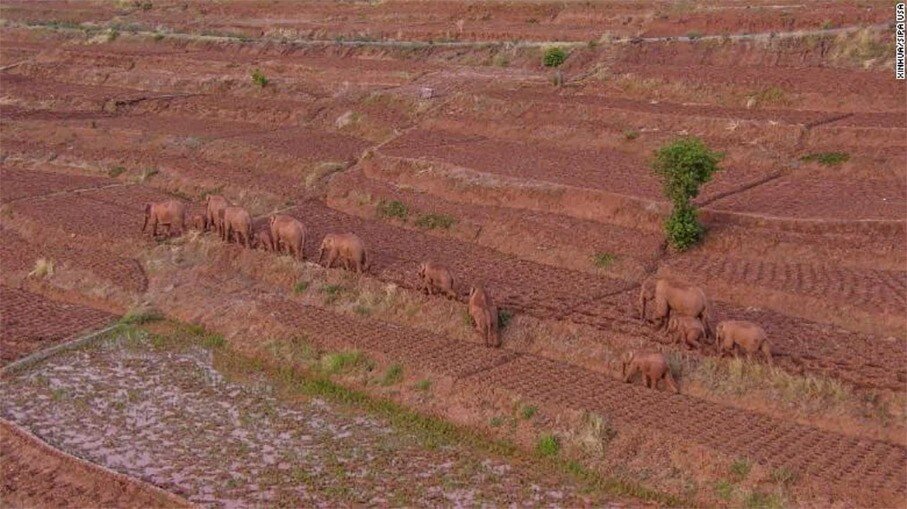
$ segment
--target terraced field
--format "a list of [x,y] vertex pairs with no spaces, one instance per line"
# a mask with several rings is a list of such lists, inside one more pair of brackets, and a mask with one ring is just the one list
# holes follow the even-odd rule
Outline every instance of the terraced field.
[[[904,499],[905,442],[890,438],[906,427],[900,407],[907,381],[907,251],[907,175],[903,84],[889,76],[888,2],[837,2],[816,10],[794,2],[585,2],[314,2],[305,9],[288,2],[4,2],[0,60],[0,174],[3,364],[113,322],[115,315],[141,304],[219,331],[240,351],[261,353],[255,340],[271,327],[301,333],[320,349],[353,349],[449,381],[458,402],[446,416],[481,428],[476,395],[530,402],[542,408],[600,415],[619,437],[641,429],[724,459],[746,458],[767,472],[794,472],[791,505],[884,504]],[[763,325],[774,348],[775,366],[746,361],[770,385],[802,383],[804,393],[780,403],[763,387],[722,393],[696,386],[694,373],[733,365],[710,348],[689,353],[631,312],[643,280],[669,274],[702,286],[712,302],[712,320],[747,319]],[[277,210],[306,224],[305,263],[225,245],[200,231],[172,240],[141,233],[145,203],[176,197],[200,212],[205,196],[216,192],[249,209],[259,230]],[[721,171],[696,200],[709,231],[702,245],[682,254],[667,248],[661,230],[669,206],[650,166],[653,150],[684,134],[697,136],[725,154]],[[665,351],[681,378],[681,396],[619,383],[614,370],[620,352],[633,348]],[[460,325],[469,287],[482,282],[512,321],[505,329],[503,350],[487,349]],[[327,232],[354,232],[366,242],[371,267],[356,277],[317,267],[318,245]],[[233,503],[175,474],[124,467],[83,444],[68,444],[90,459],[212,507]],[[456,276],[458,299],[448,302],[420,296],[417,267],[425,259],[445,264]],[[853,411],[844,421],[830,409],[798,414],[817,386],[834,387]],[[380,310],[365,297],[331,300],[330,288],[406,296],[400,309]],[[565,48],[564,86],[555,86],[540,54],[553,43]],[[327,504],[320,495],[233,488],[239,501],[286,497]],[[18,424],[41,426],[42,436],[63,436],[45,421],[22,418]],[[135,372],[121,382],[143,387],[147,373]],[[698,504],[723,503],[701,489]],[[555,506],[586,500],[553,497]],[[677,495],[680,483],[657,485]],[[33,270],[51,260],[54,271]],[[154,460],[180,463],[178,455]],[[513,434],[524,445],[528,431]]]

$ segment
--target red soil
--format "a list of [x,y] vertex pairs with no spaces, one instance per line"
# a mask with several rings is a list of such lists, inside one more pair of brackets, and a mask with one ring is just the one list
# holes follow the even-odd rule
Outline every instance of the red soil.
[[179,503],[175,497],[166,497],[134,482],[129,482],[106,471],[61,453],[32,437],[25,435],[3,420],[0,424],[0,493],[0,505],[9,508],[41,507],[46,508],[95,507],[147,508],[180,507],[189,505]]
[[81,332],[96,328],[112,321],[113,316],[91,308],[52,301],[33,293],[0,285],[0,316],[2,323],[0,331],[0,360],[5,364],[68,339]]

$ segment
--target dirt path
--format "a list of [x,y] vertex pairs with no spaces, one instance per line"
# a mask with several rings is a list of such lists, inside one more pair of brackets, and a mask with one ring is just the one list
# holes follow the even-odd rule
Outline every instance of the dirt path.
[[56,356],[2,384],[4,398],[3,415],[61,449],[185,496],[190,501],[212,507],[233,507],[257,504],[326,507],[356,504],[432,506],[486,504],[497,505],[564,506],[607,505],[607,500],[581,495],[569,480],[544,477],[523,465],[515,465],[456,446],[428,449],[414,436],[395,430],[379,419],[316,399],[290,404],[277,400],[270,386],[254,382],[235,383],[225,380],[212,366],[211,352],[197,348],[158,349],[149,337],[138,335],[105,342],[99,346]]

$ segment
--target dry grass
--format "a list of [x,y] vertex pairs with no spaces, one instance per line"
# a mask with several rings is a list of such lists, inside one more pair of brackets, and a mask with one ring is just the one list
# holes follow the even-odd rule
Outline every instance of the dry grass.
[[35,262],[35,267],[28,275],[28,277],[39,279],[43,279],[53,275],[55,270],[54,262],[46,258],[40,258]]

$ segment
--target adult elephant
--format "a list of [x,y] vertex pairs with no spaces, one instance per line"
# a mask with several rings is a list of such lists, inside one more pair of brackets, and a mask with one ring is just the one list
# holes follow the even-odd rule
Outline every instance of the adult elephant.
[[651,319],[661,328],[665,325],[667,319],[672,312],[682,316],[698,318],[704,327],[707,337],[714,337],[709,318],[709,306],[705,293],[698,287],[683,282],[668,278],[659,278],[645,281],[640,290],[637,309],[640,317],[646,320],[648,303],[652,302],[652,312]]

